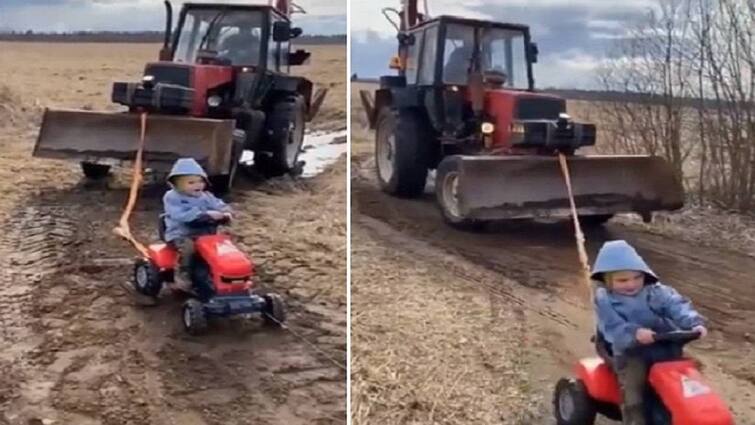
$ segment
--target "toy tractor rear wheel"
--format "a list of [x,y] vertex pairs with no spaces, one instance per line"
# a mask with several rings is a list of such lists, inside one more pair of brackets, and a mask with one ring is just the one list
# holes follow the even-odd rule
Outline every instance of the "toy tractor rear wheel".
[[110,165],[101,164],[89,162],[80,162],[83,174],[88,178],[94,180],[100,180],[106,177],[109,173],[111,168]]
[[273,293],[268,293],[263,296],[266,302],[263,312],[263,317],[266,324],[273,326],[281,326],[286,320],[287,313],[285,304],[282,297],[280,295]]
[[255,165],[265,176],[274,177],[293,172],[298,169],[298,158],[302,148],[305,130],[305,104],[301,95],[291,95],[280,100],[275,103],[267,119],[266,130],[268,134],[266,149],[255,152]]
[[429,156],[429,136],[423,119],[417,111],[411,110],[403,110],[399,111],[389,108],[383,108],[378,115],[375,144],[375,154],[377,175],[380,186],[383,191],[392,195],[409,198],[417,198],[423,194],[427,179]]
[[157,297],[162,287],[163,282],[158,269],[150,262],[144,259],[140,259],[135,263],[133,281],[134,289],[139,293],[151,297]]
[[596,417],[596,408],[595,404],[589,395],[585,386],[582,381],[573,379],[560,379],[556,386],[554,397],[554,411],[556,419],[558,425],[594,425]]
[[201,302],[195,299],[189,299],[184,303],[182,311],[182,320],[185,330],[192,335],[198,335],[204,332],[207,328],[208,324],[206,315]]

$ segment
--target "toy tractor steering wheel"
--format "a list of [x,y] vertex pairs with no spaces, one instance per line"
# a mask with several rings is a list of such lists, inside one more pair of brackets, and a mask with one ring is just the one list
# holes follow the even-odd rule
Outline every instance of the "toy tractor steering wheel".
[[698,339],[701,337],[701,333],[699,331],[689,330],[679,330],[675,331],[660,333],[656,333],[654,336],[654,342],[674,342],[678,343],[685,344]]

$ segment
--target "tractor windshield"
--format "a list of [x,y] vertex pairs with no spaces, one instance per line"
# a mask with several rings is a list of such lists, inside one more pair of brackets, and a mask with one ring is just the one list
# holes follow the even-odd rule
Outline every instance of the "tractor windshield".
[[482,72],[488,74],[496,74],[506,88],[527,89],[529,85],[525,35],[523,31],[498,28],[481,28],[458,24],[448,24],[444,46],[444,58],[443,79],[445,84],[467,85],[469,71],[472,67],[475,56],[479,58],[480,67]]
[[260,64],[260,53],[264,14],[258,10],[243,10],[209,9],[203,8],[188,11],[179,34],[174,58],[175,62],[192,63],[196,61],[198,52],[203,51],[211,52],[219,59],[226,59],[233,65],[256,66]]

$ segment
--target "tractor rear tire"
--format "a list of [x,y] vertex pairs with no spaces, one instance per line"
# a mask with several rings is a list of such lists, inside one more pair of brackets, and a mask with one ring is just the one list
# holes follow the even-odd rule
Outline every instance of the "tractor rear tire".
[[280,327],[285,323],[287,314],[285,303],[279,294],[269,293],[263,296],[266,302],[263,312],[263,318],[266,324],[271,326]]
[[418,198],[424,193],[427,178],[430,150],[428,149],[430,142],[428,132],[424,124],[424,120],[417,111],[405,109],[400,111],[384,107],[379,114],[376,128],[375,153],[377,175],[380,186],[383,191],[394,196],[409,198]]
[[110,171],[111,167],[110,165],[101,164],[89,162],[80,162],[83,174],[88,178],[94,180],[100,180],[108,176]]
[[275,177],[294,172],[298,170],[298,157],[302,150],[305,128],[305,104],[302,95],[290,95],[276,102],[267,118],[266,127],[268,138],[264,148],[255,152],[255,165],[265,177]]
[[457,189],[458,189],[459,166],[458,159],[452,155],[442,160],[437,169],[435,184],[436,202],[446,223],[460,230],[476,232],[484,230],[488,222],[485,220],[480,220],[463,217],[459,209]]
[[596,418],[596,406],[589,395],[583,382],[575,379],[562,379],[557,383],[554,395],[554,413],[558,425],[594,425]]
[[208,325],[207,318],[201,302],[195,299],[189,299],[184,303],[182,311],[182,320],[185,331],[191,335],[200,335],[207,329]]

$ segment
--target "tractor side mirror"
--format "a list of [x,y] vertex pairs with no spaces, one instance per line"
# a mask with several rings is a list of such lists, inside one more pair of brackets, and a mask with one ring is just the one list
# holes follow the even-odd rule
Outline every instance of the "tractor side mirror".
[[311,55],[311,53],[300,49],[288,54],[288,65],[294,66],[301,65],[307,62]]
[[397,37],[400,45],[405,46],[411,46],[415,44],[416,42],[416,38],[414,34],[411,34],[402,32],[397,35]]
[[291,27],[289,22],[283,21],[278,21],[273,24],[273,42],[284,42],[289,41],[292,37],[292,32]]
[[303,31],[302,28],[297,27],[293,27],[290,31],[290,35],[291,39],[293,39],[297,38],[302,35]]
[[539,51],[537,43],[531,42],[529,45],[529,52],[530,62],[533,63],[537,63]]

